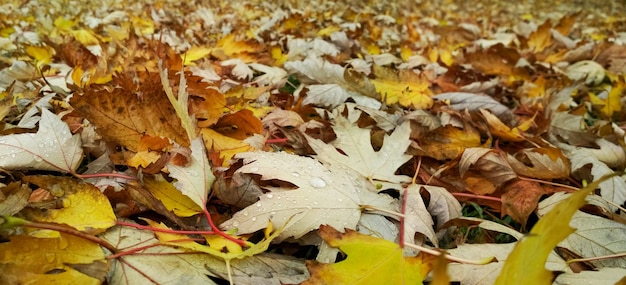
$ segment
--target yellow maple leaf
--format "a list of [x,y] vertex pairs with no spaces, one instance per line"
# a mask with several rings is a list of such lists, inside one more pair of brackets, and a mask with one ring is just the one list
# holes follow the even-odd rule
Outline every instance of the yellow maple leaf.
[[44,64],[52,63],[51,62],[52,58],[55,53],[55,51],[51,48],[47,46],[39,47],[33,46],[29,46],[25,48],[26,53],[30,56],[37,61],[37,65],[40,66]]
[[398,244],[382,239],[366,235],[350,230],[343,234],[329,226],[322,225],[319,230],[319,234],[330,246],[338,248],[348,256],[345,260],[332,264],[323,264],[311,262],[307,262],[307,266],[312,276],[301,285],[328,284],[420,284],[430,269],[429,262],[425,262],[421,256],[413,257],[404,257],[402,248]]
[[72,33],[76,40],[80,42],[82,44],[86,46],[94,45],[98,45],[100,41],[99,40],[95,34],[91,31],[84,29],[77,29],[79,30],[72,31]]
[[23,180],[36,185],[51,192],[53,196],[57,197],[58,204],[60,204],[62,208],[52,209],[26,208],[21,212],[28,220],[66,224],[79,230],[95,234],[102,232],[115,225],[116,217],[107,197],[103,195],[101,191],[93,185],[83,182],[77,181],[69,177],[59,176],[45,176],[26,176]]
[[191,48],[184,54],[182,55],[181,56],[184,61],[183,63],[186,67],[188,65],[192,65],[194,60],[195,61],[205,57],[211,53],[212,49],[205,47],[199,46],[201,47],[195,46]]
[[220,157],[224,159],[224,166],[228,166],[229,160],[236,154],[242,152],[253,151],[255,148],[241,140],[235,139],[221,134],[211,129],[205,129],[207,128],[201,130],[201,134],[205,142],[206,148],[209,150],[216,151],[220,153]]

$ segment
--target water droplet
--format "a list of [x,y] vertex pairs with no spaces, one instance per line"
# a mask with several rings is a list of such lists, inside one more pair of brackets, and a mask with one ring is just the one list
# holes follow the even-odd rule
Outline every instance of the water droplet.
[[[33,160],[37,162],[41,162],[43,160],[40,156],[36,155],[34,157],[33,155]],[[14,153],[13,156],[11,157],[15,157],[14,155],[15,155]]]
[[45,144],[44,143],[40,143],[37,145],[41,148],[44,148],[45,146]]
[[258,202],[255,204],[257,207],[261,207],[262,205],[262,203],[260,202]]
[[312,206],[308,205],[305,207],[308,209],[312,209]]
[[292,172],[292,176],[297,177],[301,176],[300,175],[300,173],[296,172]]
[[191,176],[196,177],[198,176],[198,172],[194,170],[189,170],[188,169],[187,174]]
[[270,212],[270,216],[271,214],[272,216],[276,214],[276,213],[277,212],[274,211]]
[[322,179],[318,177],[312,177],[309,182],[310,182],[311,185],[316,188],[321,188],[326,186],[326,182]]
[[69,245],[69,243],[67,239],[63,238],[59,238],[58,241],[59,241],[58,248],[62,250],[67,248]]
[[266,198],[270,199],[273,198],[273,193],[267,193],[266,196]]
[[252,217],[251,221],[252,220],[254,223],[257,219],[257,217]]
[[242,215],[243,213],[243,216],[248,216],[249,215],[248,211],[243,211]]
[[239,225],[240,224],[236,221],[233,221],[232,224],[233,227],[238,227]]
[[342,198],[338,198],[337,201],[339,202],[343,202],[343,199]]

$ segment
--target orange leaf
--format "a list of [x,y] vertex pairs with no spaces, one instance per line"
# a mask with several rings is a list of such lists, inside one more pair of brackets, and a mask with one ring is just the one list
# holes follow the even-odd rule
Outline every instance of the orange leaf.
[[241,140],[245,139],[255,134],[261,134],[263,131],[263,126],[260,120],[254,116],[252,111],[245,109],[232,114],[228,114],[219,119],[213,128],[216,131],[226,136]]
[[530,34],[528,41],[528,45],[530,49],[536,53],[542,52],[545,48],[552,44],[551,25],[550,20],[546,20],[543,24],[538,27],[537,30]]

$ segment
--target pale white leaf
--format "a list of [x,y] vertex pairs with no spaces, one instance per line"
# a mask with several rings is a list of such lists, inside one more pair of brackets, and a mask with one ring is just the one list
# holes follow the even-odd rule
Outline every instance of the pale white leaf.
[[511,228],[495,222],[478,218],[470,217],[459,217],[458,220],[466,220],[480,223],[477,226],[484,229],[498,232],[507,234],[513,237],[518,240],[524,236],[523,234]]
[[440,226],[451,220],[462,216],[462,207],[456,198],[446,189],[442,187],[426,185],[418,185],[426,189],[430,194],[430,200],[427,209],[430,214],[436,218],[436,225]]
[[402,198],[406,206],[404,214],[404,240],[407,242],[413,243],[415,239],[415,233],[419,233],[424,234],[436,247],[438,244],[438,239],[433,228],[434,222],[431,215],[428,211],[420,194],[421,185],[411,184],[403,192]]
[[29,133],[0,136],[0,168],[9,170],[18,169],[34,169],[66,172],[70,173],[74,172],[82,160],[83,154],[81,143],[79,135],[72,135],[68,126],[56,115],[46,109],[42,109],[42,114],[37,133]]
[[204,209],[206,206],[208,191],[215,180],[215,176],[213,174],[207,157],[204,143],[201,137],[198,137],[191,142],[191,154],[190,163],[186,166],[181,166],[170,163],[166,165],[170,173],[171,177],[177,180],[174,184],[174,186],[198,205]]
[[287,72],[283,69],[279,67],[274,67],[261,64],[257,63],[250,63],[248,66],[255,70],[264,73],[264,74],[255,78],[254,82],[263,85],[282,86],[287,80],[287,76],[288,76]]
[[[152,284],[156,281],[160,284],[174,285],[197,284],[216,284],[206,275],[212,275],[205,267],[204,254],[189,254],[183,250],[161,245],[142,249],[135,254],[125,255],[122,262],[114,258],[111,271],[107,276],[108,284]],[[159,242],[151,231],[141,230],[129,227],[116,226],[99,236],[119,249],[130,250],[150,244],[155,244]]]
[[[336,117],[333,128],[338,138],[329,145],[320,140],[307,137],[310,146],[317,154],[317,158],[325,164],[336,165],[342,165],[347,168],[353,169],[364,177],[375,180],[397,183],[410,181],[410,177],[395,174],[395,171],[402,165],[412,157],[404,154],[410,143],[410,123],[407,121],[397,127],[395,131],[389,136],[385,136],[384,143],[379,151],[374,151],[370,142],[370,131],[367,129],[362,129],[342,117]],[[336,150],[340,149],[345,155]]]
[[626,268],[616,268],[604,267],[606,268],[601,268],[597,271],[584,271],[577,273],[565,273],[558,275],[554,283],[552,284],[561,285],[573,285],[580,284],[591,285],[595,285],[616,284],[626,276]]
[[347,229],[355,229],[358,222],[361,217],[361,205],[369,205],[390,211],[398,211],[398,206],[394,199],[386,195],[376,194],[369,183],[362,177],[347,169],[335,166],[326,166],[313,159],[281,152],[274,153],[262,152],[237,153],[236,158],[244,158],[244,165],[237,172],[260,174],[262,180],[273,179],[289,182],[299,188],[291,190],[269,188],[273,191],[262,195],[258,202],[239,211],[229,220],[223,223],[221,227],[228,230],[237,228],[240,234],[250,233],[266,227],[269,220],[276,226],[282,226],[289,221],[277,241],[290,237],[299,238],[323,224],[329,225],[339,230]]
[[394,223],[385,217],[380,215],[375,214],[371,214],[363,213],[358,223],[358,231],[363,234],[370,235],[388,240],[394,242],[398,241],[399,229],[398,225]]
[[[558,245],[564,247],[585,258],[616,254],[622,252],[626,249],[626,225],[604,218],[577,211],[572,218],[569,225],[577,230]],[[540,217],[544,215],[563,199],[568,197],[569,193],[568,194],[554,195],[541,202],[538,207],[538,214]],[[607,267],[626,267],[626,258],[622,257],[592,261],[596,266]]]
[[590,146],[599,138],[592,133],[587,131],[584,124],[583,119],[581,116],[572,115],[565,112],[555,112],[552,116],[549,129],[550,141],[554,143],[561,141],[566,142],[573,146]]
[[[513,249],[516,243],[509,243],[505,244],[463,244],[454,249],[446,251],[452,256],[464,258],[472,260],[481,260],[491,256],[496,258],[498,262],[494,262],[484,265],[477,265],[454,263],[448,264],[448,273],[451,277],[452,281],[458,281],[462,284],[467,285],[471,285],[494,284],[496,279],[500,272],[508,256]],[[565,261],[553,252],[548,257],[546,264],[546,269],[553,271],[560,271],[571,272]]]
[[597,85],[604,79],[606,71],[603,66],[592,60],[583,60],[575,63],[567,67],[565,74],[570,79],[574,81],[585,80],[585,83],[591,85]]

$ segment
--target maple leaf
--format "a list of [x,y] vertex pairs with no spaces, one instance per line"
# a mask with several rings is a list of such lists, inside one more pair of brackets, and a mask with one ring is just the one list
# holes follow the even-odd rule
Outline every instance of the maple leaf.
[[320,140],[307,137],[310,146],[317,154],[316,158],[326,164],[333,165],[341,165],[346,168],[353,169],[364,177],[377,182],[385,182],[398,183],[410,181],[410,178],[406,176],[396,175],[395,172],[399,167],[409,160],[412,156],[404,154],[410,144],[410,125],[408,121],[398,126],[394,132],[389,136],[385,135],[384,144],[378,152],[374,151],[370,142],[370,131],[367,129],[362,129],[341,116],[336,116],[333,128],[338,138],[329,145]]
[[258,202],[239,211],[229,220],[223,223],[221,227],[227,229],[237,229],[238,233],[242,234],[254,232],[265,227],[269,221],[277,225],[283,225],[290,221],[276,241],[280,241],[292,236],[298,238],[324,224],[341,229],[345,228],[354,229],[359,221],[363,206],[367,205],[391,211],[397,211],[398,205],[391,197],[374,193],[371,184],[367,183],[363,177],[355,175],[353,171],[337,166],[326,166],[313,159],[284,153],[249,152],[239,154],[235,157],[244,159],[244,165],[236,172],[259,174],[263,180],[276,179],[294,184],[298,189],[288,190],[269,188],[272,192],[260,196]]
[[398,244],[386,240],[360,234],[354,231],[348,230],[343,234],[329,226],[322,226],[319,231],[320,236],[333,247],[337,247],[348,255],[345,260],[332,264],[306,263],[311,274],[311,278],[301,284],[307,285],[320,284],[393,284],[420,283],[430,268],[428,261],[421,257],[404,257],[402,249]]
[[37,133],[33,134],[20,134],[0,136],[0,167],[6,169],[27,169],[29,168],[43,170],[60,171],[73,173],[80,163],[82,159],[83,152],[79,135],[72,135],[67,124],[60,120],[58,116],[46,109],[42,109],[42,115]]

